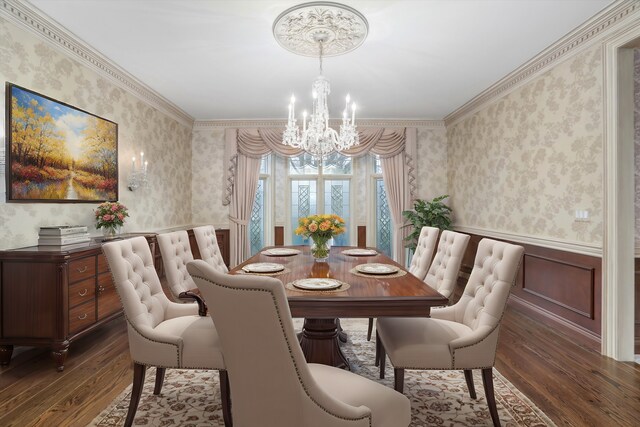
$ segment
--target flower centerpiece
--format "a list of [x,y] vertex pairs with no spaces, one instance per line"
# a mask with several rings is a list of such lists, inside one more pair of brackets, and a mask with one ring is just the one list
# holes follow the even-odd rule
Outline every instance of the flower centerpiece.
[[125,217],[129,216],[128,211],[126,206],[118,202],[104,202],[99,205],[95,211],[96,223],[96,228],[98,229],[102,228],[105,236],[111,238],[115,237],[119,228],[123,226]]
[[333,214],[324,214],[320,215],[313,215],[299,219],[299,225],[294,232],[299,235],[311,238],[311,254],[317,261],[322,262],[327,260],[330,250],[330,242],[333,237],[345,232],[345,221],[340,216]]

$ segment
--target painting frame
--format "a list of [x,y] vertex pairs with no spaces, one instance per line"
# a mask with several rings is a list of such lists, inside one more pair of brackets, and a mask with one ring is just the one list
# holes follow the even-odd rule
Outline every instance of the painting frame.
[[[117,201],[119,197],[118,135],[119,131],[117,123],[59,100],[7,81],[5,85],[5,161],[6,202],[17,203],[98,203],[108,201]],[[58,159],[58,164],[45,167],[46,161],[44,153],[34,165],[29,165],[28,171],[21,162],[19,154],[14,154],[14,148],[18,143],[14,141],[12,132],[14,122],[20,115],[14,108],[26,108],[13,102],[14,93],[24,97],[29,96],[36,101],[43,100],[35,115],[43,120],[48,115],[47,128],[51,133],[55,132],[55,139],[50,139],[63,149],[57,151],[53,150],[46,151],[52,158],[54,153],[65,160]],[[94,124],[94,135],[93,139],[94,157],[100,156],[102,169],[97,171],[94,158],[85,154],[78,159],[70,157],[68,151],[71,141],[50,114],[49,109],[52,105],[58,112],[67,112],[69,117]],[[20,176],[14,172],[14,162],[16,171],[25,172],[36,175],[37,184],[26,179],[24,173]],[[73,133],[76,138],[74,150],[87,150]],[[102,130],[105,142],[95,142],[103,140],[97,136],[98,128]],[[43,191],[41,186],[48,186],[59,190]],[[66,196],[76,194],[77,198],[59,197],[62,191]],[[67,180],[66,190],[62,190],[63,180]],[[81,130],[82,134],[89,129],[89,124]],[[85,136],[83,140],[87,146],[89,138]],[[67,153],[67,157],[62,156],[61,151]],[[52,180],[45,180],[55,174]],[[89,159],[94,159],[94,164],[90,163]],[[27,159],[33,163],[32,159],[22,156]],[[23,144],[28,140],[23,138]]]

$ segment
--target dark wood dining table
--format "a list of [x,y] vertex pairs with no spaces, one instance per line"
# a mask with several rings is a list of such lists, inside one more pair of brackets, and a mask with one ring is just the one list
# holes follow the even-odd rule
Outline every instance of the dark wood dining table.
[[242,269],[246,264],[264,262],[283,264],[286,269],[284,273],[272,275],[286,284],[303,278],[332,278],[349,284],[349,288],[343,291],[302,291],[285,288],[292,316],[305,318],[300,337],[300,344],[308,362],[325,364],[349,369],[349,362],[341,350],[339,340],[340,329],[339,318],[418,317],[429,317],[431,307],[446,305],[449,300],[410,273],[400,277],[377,275],[365,277],[350,272],[356,265],[367,263],[379,263],[393,265],[404,271],[403,267],[382,253],[372,256],[352,256],[341,253],[347,249],[356,249],[352,247],[332,246],[328,262],[316,262],[311,255],[308,246],[289,246],[302,252],[297,255],[287,256],[270,256],[263,254],[264,249],[243,263],[231,270],[229,274],[247,274]]

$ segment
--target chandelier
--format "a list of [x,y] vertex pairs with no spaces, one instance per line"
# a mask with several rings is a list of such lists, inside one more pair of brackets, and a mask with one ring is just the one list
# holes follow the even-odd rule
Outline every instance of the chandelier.
[[309,115],[306,110],[302,114],[302,128],[298,125],[295,113],[295,95],[290,98],[287,126],[283,134],[283,144],[302,149],[317,157],[323,157],[335,151],[344,151],[360,143],[355,120],[356,105],[347,93],[339,132],[329,126],[328,97],[330,93],[330,83],[322,74],[323,57],[339,55],[355,49],[365,40],[368,30],[368,24],[363,15],[348,6],[326,2],[314,2],[296,6],[285,11],[274,22],[273,30],[276,40],[285,48],[295,53],[307,56],[318,56],[320,73],[312,86],[313,107]]

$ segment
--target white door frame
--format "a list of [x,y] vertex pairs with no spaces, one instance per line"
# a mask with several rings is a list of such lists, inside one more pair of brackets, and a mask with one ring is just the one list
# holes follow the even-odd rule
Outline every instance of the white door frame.
[[627,48],[631,42],[640,38],[640,18],[626,25],[612,37],[604,41],[604,223],[602,297],[602,354],[623,361],[632,361],[634,357],[634,233],[629,230],[635,230],[634,205],[634,154],[633,131],[633,50]]

